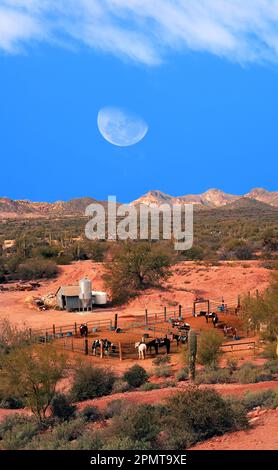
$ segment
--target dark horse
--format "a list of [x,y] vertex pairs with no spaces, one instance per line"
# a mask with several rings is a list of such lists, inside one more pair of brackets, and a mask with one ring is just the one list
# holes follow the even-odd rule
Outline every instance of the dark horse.
[[87,325],[83,324],[81,324],[79,328],[80,334],[81,337],[85,336],[86,338],[88,335],[88,329]]
[[158,354],[158,351],[160,347],[164,347],[164,345],[166,349],[166,353],[169,354],[170,350],[170,343],[171,345],[170,339],[166,338],[157,338],[147,343],[147,351],[151,351],[149,352],[152,353],[152,348],[154,348],[155,352],[155,354]]
[[175,339],[177,343],[177,345],[178,347],[180,343],[185,344],[188,340],[188,335],[187,333],[185,334],[173,334],[172,336],[174,341]]
[[98,349],[100,349],[102,344],[103,352],[104,354],[108,356],[110,352],[115,353],[116,351],[116,346],[111,342],[107,339],[98,339],[92,342],[92,353],[93,355],[97,355]]

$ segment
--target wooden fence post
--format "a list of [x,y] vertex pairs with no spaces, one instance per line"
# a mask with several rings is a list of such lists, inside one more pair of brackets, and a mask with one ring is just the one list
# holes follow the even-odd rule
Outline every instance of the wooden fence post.
[[73,337],[71,337],[72,342],[71,340],[71,346],[72,352],[74,352],[74,348]]
[[102,360],[103,356],[103,343],[101,340],[100,345],[100,357]]
[[118,326],[118,315],[116,312],[114,319],[114,329],[116,330]]
[[77,336],[77,326],[76,321],[74,325],[75,336]]
[[148,311],[149,310],[145,309],[145,324],[148,325]]
[[164,320],[166,323],[167,319],[167,307],[164,307]]
[[182,307],[183,306],[179,305],[179,317],[183,316],[182,315]]
[[29,339],[32,340],[32,330],[33,329],[29,328]]
[[85,347],[85,355],[88,355],[89,350],[88,347],[88,339],[85,339],[84,345]]
[[119,357],[121,361],[123,359],[122,354],[122,346],[120,342],[119,343]]
[[53,324],[53,336],[55,337],[56,330],[55,329],[55,324]]
[[47,346],[48,340],[48,333],[46,329],[45,336],[45,343]]

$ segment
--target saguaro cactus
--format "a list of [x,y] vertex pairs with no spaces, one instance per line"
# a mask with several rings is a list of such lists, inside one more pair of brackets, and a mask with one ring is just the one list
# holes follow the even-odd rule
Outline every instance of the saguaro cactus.
[[196,380],[195,379],[195,367],[196,363],[197,347],[197,336],[195,332],[196,331],[190,330],[188,340],[188,356],[189,362],[188,360],[189,366],[189,379],[192,381]]

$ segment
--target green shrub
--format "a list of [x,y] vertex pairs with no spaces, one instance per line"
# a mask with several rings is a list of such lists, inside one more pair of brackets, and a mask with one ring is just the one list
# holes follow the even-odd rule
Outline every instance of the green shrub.
[[276,341],[272,341],[272,342],[267,343],[262,354],[262,356],[268,359],[272,359],[278,361],[277,356],[277,343]]
[[230,383],[233,381],[233,377],[231,375],[228,369],[204,369],[206,370],[198,371],[195,381],[196,385],[203,384],[217,384]]
[[231,374],[237,370],[238,366],[238,361],[234,358],[229,358],[227,361],[227,369],[229,370],[230,374]]
[[101,433],[97,431],[93,431],[89,430],[91,431],[86,431],[79,437],[77,439],[74,443],[72,443],[71,449],[78,450],[99,450],[103,449],[103,439]]
[[169,364],[171,361],[171,356],[167,354],[159,356],[157,356],[152,362],[154,366],[158,366],[166,364]]
[[83,434],[85,427],[85,421],[83,417],[79,417],[68,421],[66,421],[54,427],[51,431],[49,430],[42,434],[35,436],[33,440],[26,447],[26,449],[31,450],[68,450],[72,448],[72,442],[74,441]]
[[220,435],[226,432],[241,429],[247,426],[247,422],[244,409],[235,411],[230,404],[223,399],[220,395],[213,390],[202,390],[194,388],[190,388],[184,392],[180,392],[170,397],[166,403],[167,413],[164,419],[166,432],[165,435],[165,442],[168,449],[182,449],[187,448],[196,442],[210,438],[216,435]]
[[129,406],[129,405],[125,400],[121,399],[115,399],[108,403],[105,410],[104,415],[107,419],[120,415],[125,408]]
[[94,422],[99,421],[104,417],[98,407],[92,406],[86,406],[82,411],[80,414],[86,421]]
[[161,429],[158,417],[158,412],[156,407],[151,405],[147,405],[137,405],[130,406],[123,410],[120,415],[114,416],[110,430],[110,435],[114,437],[115,435],[119,438],[128,438],[134,442],[139,441],[150,444],[154,443],[157,436]]
[[130,390],[130,386],[128,382],[124,380],[120,379],[116,379],[113,385],[112,393],[122,393],[126,392]]
[[102,368],[94,367],[88,364],[89,365],[84,365],[77,370],[75,374],[74,381],[71,391],[71,396],[74,401],[81,401],[98,397],[108,395],[112,392],[113,386],[116,378],[113,372],[107,370]]
[[58,272],[58,268],[55,262],[49,260],[43,259],[30,259],[19,265],[17,271],[17,276],[19,279],[26,280],[46,278],[51,278],[56,276]]
[[66,395],[59,393],[54,396],[54,397],[51,403],[51,407],[52,415],[62,420],[67,420],[73,417],[75,414],[76,407],[70,404],[69,400]]
[[145,383],[148,379],[148,375],[145,369],[136,363],[135,365],[130,368],[125,372],[123,376],[123,380],[127,382],[129,386],[135,388],[139,387]]
[[263,369],[272,374],[278,374],[278,359],[276,359],[268,361],[264,364]]
[[181,368],[176,374],[176,376],[175,376],[177,381],[183,381],[188,380],[188,367],[183,367],[185,368]]
[[248,411],[249,411],[259,406],[265,408],[273,408],[273,409],[278,407],[278,391],[269,389],[270,390],[266,390],[259,392],[247,392],[244,396],[242,400],[242,402]]
[[265,371],[261,368],[256,366],[251,363],[246,363],[241,366],[239,370],[235,372],[234,376],[236,380],[243,384],[260,382],[272,380],[273,377],[271,373]]
[[14,415],[6,418],[0,425],[0,449],[5,450],[17,450],[25,448],[25,447],[40,430],[40,426],[39,421],[32,417],[28,417],[20,415]]
[[14,397],[5,397],[7,398],[3,398],[0,402],[0,408],[5,409],[20,409],[24,407],[24,404],[22,400],[18,398]]
[[140,441],[135,441],[128,437],[115,437],[109,440],[104,444],[103,449],[108,450],[146,450],[150,449],[150,445],[148,443]]
[[159,384],[156,384],[151,382],[147,382],[141,386],[140,389],[140,390],[145,391],[149,391],[157,389],[160,389],[161,388]]
[[201,333],[199,342],[198,351],[198,355],[197,357],[199,362],[203,365],[212,367],[217,365],[219,361],[220,353],[221,355],[221,346],[223,339],[222,335],[215,329],[211,330],[205,331]]
[[165,377],[170,377],[172,372],[171,369],[172,368],[168,365],[162,365],[158,366],[154,369],[154,373],[155,377],[161,378],[162,377],[167,378]]

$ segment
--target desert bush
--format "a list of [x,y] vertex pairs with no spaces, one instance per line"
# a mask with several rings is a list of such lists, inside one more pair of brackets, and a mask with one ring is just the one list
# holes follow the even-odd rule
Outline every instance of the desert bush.
[[230,374],[231,374],[237,370],[238,365],[238,361],[234,358],[229,358],[227,361],[227,369],[229,370]]
[[103,443],[102,433],[98,431],[94,431],[90,430],[91,431],[86,431],[72,443],[71,449],[76,450],[99,450],[103,449],[104,441]]
[[271,380],[273,378],[272,374],[263,370],[262,368],[258,367],[251,363],[245,363],[240,367],[238,371],[235,372],[234,376],[236,380],[243,384],[251,383],[255,383],[265,381]]
[[166,404],[167,413],[164,419],[166,428],[165,441],[168,449],[184,449],[195,443],[229,431],[240,429],[247,426],[247,422],[244,409],[234,411],[232,406],[223,399],[219,394],[212,390],[203,390],[191,388],[184,392],[180,392],[169,398]]
[[0,425],[0,449],[5,450],[16,450],[23,449],[32,439],[40,430],[40,425],[38,421],[32,417],[28,417],[20,415],[14,415],[6,418]]
[[24,407],[24,404],[22,399],[15,397],[4,397],[6,398],[2,398],[0,402],[0,408],[5,409],[20,409]]
[[86,421],[94,422],[99,421],[103,418],[103,415],[99,408],[94,406],[89,406],[89,405],[85,407],[80,414]]
[[188,367],[186,367],[179,369],[180,370],[176,373],[176,377],[175,375],[177,381],[183,381],[188,380]]
[[66,421],[56,426],[52,429],[45,432],[34,437],[30,443],[26,447],[26,449],[31,450],[70,450],[72,447],[71,443],[77,439],[83,434],[85,427],[85,421],[83,417],[79,417],[68,421]]
[[137,406],[133,405],[132,407],[128,407],[122,411],[120,415],[114,416],[109,433],[110,436],[116,436],[119,438],[128,438],[134,442],[138,441],[152,445],[161,429],[157,408],[151,405],[139,405]]
[[115,399],[108,403],[105,410],[104,415],[107,419],[120,415],[127,406],[128,408],[129,404],[123,399]]
[[142,385],[141,384],[140,390],[144,391],[148,391],[152,390],[159,389],[161,388],[159,384],[156,384],[151,382],[147,382]]
[[167,378],[165,377],[170,377],[172,372],[171,369],[172,368],[168,365],[160,365],[155,368],[153,372],[155,377],[161,378],[162,377]]
[[195,381],[196,385],[203,384],[231,383],[233,381],[233,377],[228,369],[222,369],[218,368],[220,369],[205,369],[201,371],[198,371]]
[[95,367],[89,364],[82,364],[84,365],[76,370],[74,380],[71,391],[71,396],[74,401],[81,401],[98,397],[105,395],[109,395],[112,391],[114,383],[116,379],[114,373],[108,370],[103,368]]
[[47,411],[55,395],[58,381],[63,377],[67,367],[65,357],[56,351],[57,350],[47,344],[43,348],[38,345],[31,345],[20,349],[16,349],[5,355],[2,358],[0,374],[0,384],[1,394],[5,396],[13,396],[23,400],[25,406],[29,407],[34,415],[41,421],[45,421]]
[[115,255],[112,263],[106,264],[106,273],[104,276],[105,283],[107,288],[111,293],[114,304],[119,304],[125,302],[128,298],[137,293],[137,291],[151,285],[158,284],[160,281],[168,278],[170,274],[170,258],[162,249],[161,245],[157,247],[144,242],[136,243],[129,242],[120,246],[118,251]]
[[148,379],[148,375],[145,369],[136,363],[135,365],[130,368],[125,372],[123,376],[123,380],[127,382],[129,386],[135,388],[139,387],[145,383]]
[[168,364],[171,362],[171,356],[167,354],[164,355],[158,356],[152,361],[152,362],[154,366],[158,366]]
[[167,379],[160,384],[160,388],[169,388],[176,387],[177,385],[177,381],[174,379]]
[[197,358],[199,362],[203,365],[212,367],[218,365],[219,359],[221,352],[221,346],[223,339],[222,335],[218,331],[213,329],[214,330],[209,330],[201,333],[200,338],[198,349],[198,354]]
[[0,318],[0,354],[3,353],[5,354],[24,346],[30,344],[30,335],[29,330],[25,327],[20,329],[17,325],[12,324],[8,318]]
[[115,437],[111,439],[110,439],[103,445],[103,449],[108,450],[146,450],[150,449],[150,446],[148,442],[144,442],[137,440],[133,440],[129,437]]
[[274,359],[274,360],[267,361],[263,366],[263,369],[268,372],[272,374],[278,374],[278,359]]
[[67,420],[71,418],[75,415],[76,407],[70,403],[70,402],[67,396],[61,393],[57,393],[53,398],[51,404],[51,411],[53,416],[61,420]]
[[268,359],[272,359],[277,361],[278,363],[277,352],[277,341],[271,341],[273,342],[269,342],[265,345],[264,350],[262,354],[262,356]]
[[19,279],[26,280],[46,278],[52,278],[56,276],[58,272],[58,268],[55,262],[49,260],[43,259],[37,258],[39,259],[33,259],[27,260],[19,265],[17,271],[17,276]]
[[277,390],[275,390],[269,389],[271,390],[266,390],[259,392],[247,392],[244,396],[242,400],[242,402],[248,411],[250,411],[255,408],[259,406],[265,408],[273,408],[273,409],[278,407],[278,394]]
[[129,391],[131,387],[127,381],[121,379],[117,379],[114,383],[113,386],[112,393],[123,393]]

